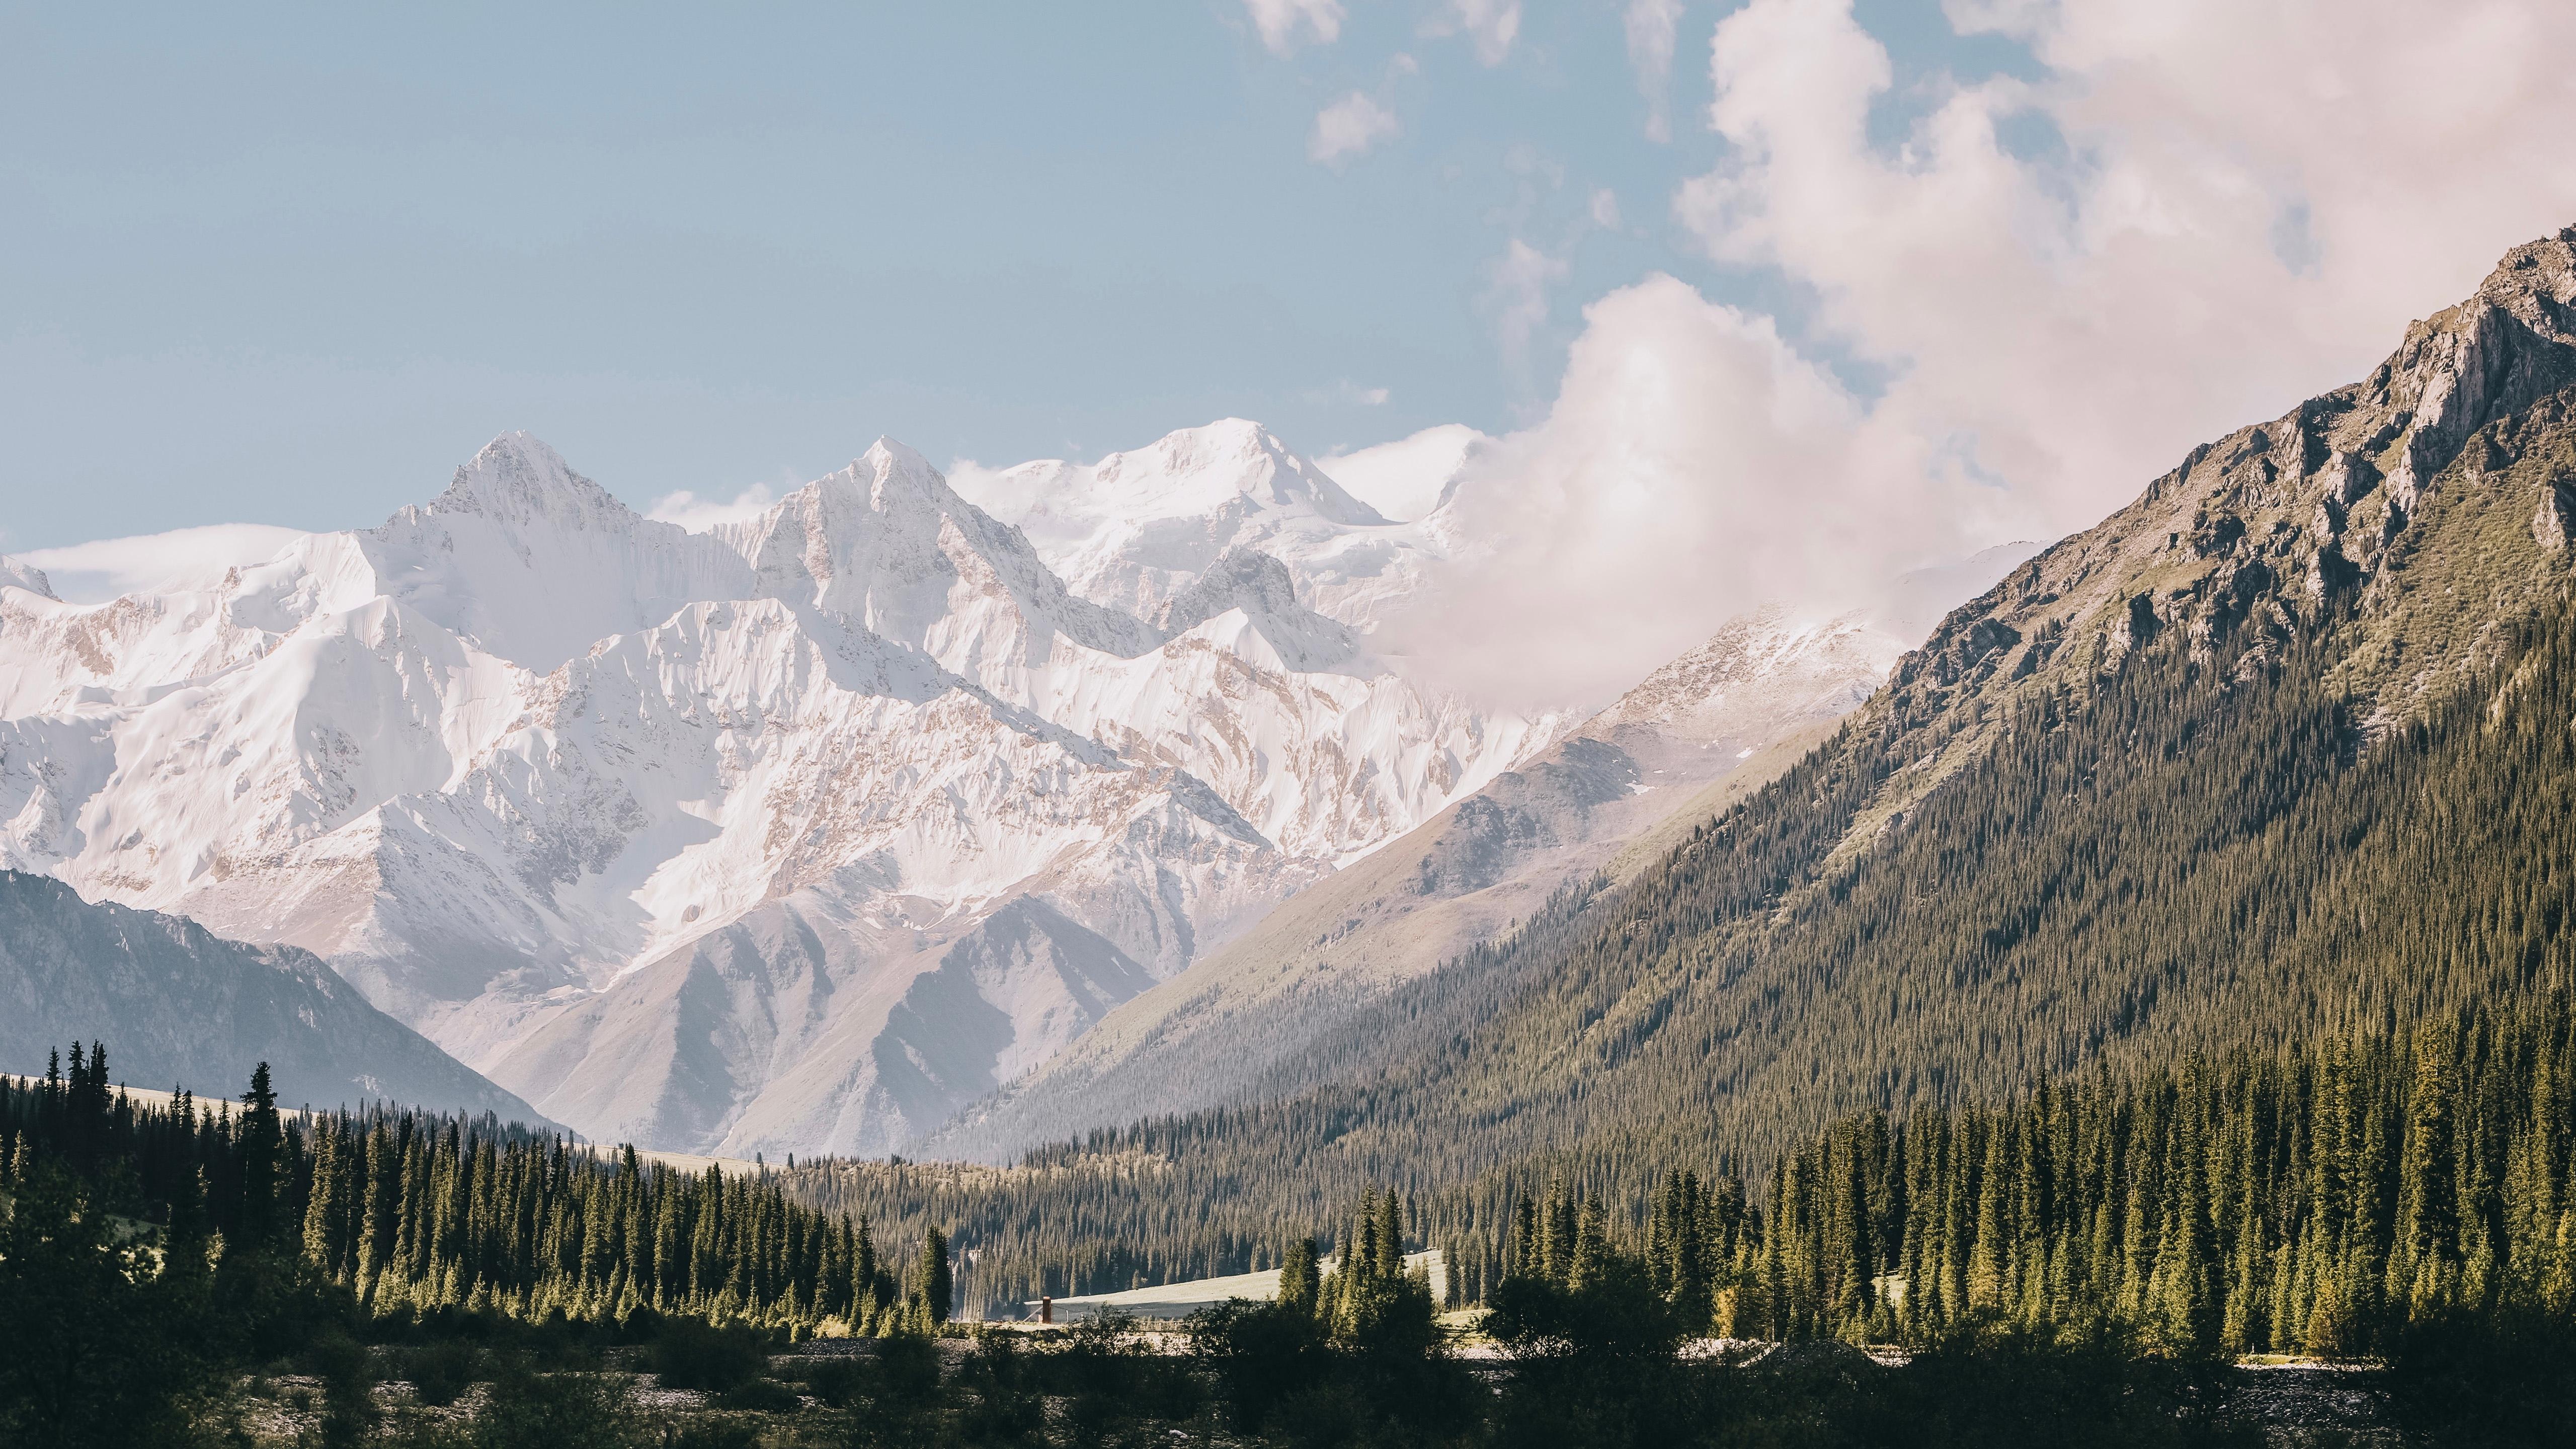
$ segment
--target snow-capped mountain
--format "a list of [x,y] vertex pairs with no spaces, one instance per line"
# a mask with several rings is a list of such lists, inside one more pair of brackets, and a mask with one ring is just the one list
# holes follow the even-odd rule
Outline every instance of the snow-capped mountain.
[[1418,522],[1393,523],[1252,421],[1228,419],[1168,435],[1147,448],[1109,455],[1091,466],[1050,459],[968,477],[962,487],[988,513],[1021,529],[1077,594],[1146,618],[1158,618],[1186,585],[1206,574],[1230,550],[1250,548],[1284,563],[1301,599],[1326,616],[1365,627],[1376,604],[1413,584],[1443,553],[1435,529]]
[[[399,1018],[563,1122],[668,1148],[886,1150],[1058,1049],[1117,1003],[1174,974],[1295,890],[1418,823],[1556,735],[1559,719],[1504,716],[1416,688],[1365,652],[1367,589],[1435,556],[1255,427],[1222,423],[1083,470],[1012,470],[1027,515],[1056,522],[1054,557],[891,442],[745,522],[698,534],[642,517],[524,435],[496,439],[437,497],[362,533],[299,536],[269,562],[88,608],[61,603],[27,570],[0,581],[0,866],[55,874],[90,898],[187,915],[225,936],[311,948]],[[1075,539],[1064,520],[1106,509]]]

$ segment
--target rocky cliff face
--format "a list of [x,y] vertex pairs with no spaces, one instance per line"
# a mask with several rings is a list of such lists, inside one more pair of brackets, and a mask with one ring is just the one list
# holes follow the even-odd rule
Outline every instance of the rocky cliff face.
[[1991,741],[2008,700],[2053,687],[2081,695],[2147,641],[2178,635],[2202,658],[2223,641],[2248,645],[2239,667],[2253,672],[2334,620],[2350,618],[2333,681],[2356,697],[2373,732],[2409,716],[2441,686],[2493,661],[2512,623],[2560,588],[2572,482],[2567,389],[2576,382],[2576,228],[2510,250],[2472,298],[2410,327],[2399,348],[2366,379],[2198,448],[2120,512],[2032,558],[1975,602],[1952,613],[1861,715],[1864,728],[1892,742],[1904,764],[1850,837],[1857,848]]

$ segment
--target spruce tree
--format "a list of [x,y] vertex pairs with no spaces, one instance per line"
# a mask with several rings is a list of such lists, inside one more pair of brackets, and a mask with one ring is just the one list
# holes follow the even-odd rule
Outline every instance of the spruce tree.
[[1282,1257],[1278,1303],[1287,1311],[1310,1317],[1315,1314],[1319,1289],[1319,1277],[1316,1251],[1312,1240],[1301,1233],[1291,1235]]
[[268,1065],[264,1060],[256,1065],[243,1099],[244,1110],[238,1127],[236,1153],[240,1200],[236,1215],[244,1247],[255,1250],[273,1246],[281,1239],[280,1216],[285,1183],[284,1140]]
[[918,1268],[918,1277],[924,1306],[931,1323],[945,1323],[950,1319],[953,1303],[954,1287],[947,1235],[936,1226],[925,1229],[925,1238]]

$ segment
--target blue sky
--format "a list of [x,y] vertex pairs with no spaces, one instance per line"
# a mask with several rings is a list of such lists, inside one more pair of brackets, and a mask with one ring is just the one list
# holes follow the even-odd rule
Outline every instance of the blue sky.
[[[0,318],[0,546],[18,550],[222,520],[355,527],[438,490],[448,469],[499,430],[527,427],[639,505],[678,488],[709,496],[823,473],[887,432],[938,458],[1088,457],[1226,414],[1253,416],[1319,454],[1454,421],[1502,432],[1545,411],[1583,302],[1659,270],[1794,318],[1798,291],[1761,268],[1718,266],[1672,216],[1675,188],[1725,150],[1708,128],[1707,33],[1728,6],[1681,5],[1663,141],[1617,3],[1528,6],[1499,57],[1436,4],[1352,5],[1328,44],[1307,24],[1276,50],[1236,0],[1142,6],[618,7],[18,7],[0,25],[0,248],[14,302]],[[1884,3],[1860,12],[1911,72],[2026,67],[2016,42],[1954,36],[1934,6]],[[1314,160],[1317,113],[1356,92],[1397,127],[1364,153]],[[1497,275],[1518,242],[1538,287]]]
[[1558,699],[1623,686],[1749,606],[1842,609],[1904,571],[2090,525],[2202,442],[2364,375],[2418,319],[2466,296],[2505,249],[2576,221],[2576,6],[2549,0],[1361,0],[1188,0],[1155,6],[322,8],[20,7],[0,14],[0,544],[96,593],[273,550],[274,535],[240,531],[64,551],[65,545],[218,523],[357,528],[441,490],[450,468],[502,430],[529,429],[639,507],[684,491],[718,506],[829,472],[886,433],[944,462],[1097,456],[1226,415],[1253,416],[1316,456],[1461,423],[1484,433],[1446,497],[1464,553],[1409,626],[1408,648]]

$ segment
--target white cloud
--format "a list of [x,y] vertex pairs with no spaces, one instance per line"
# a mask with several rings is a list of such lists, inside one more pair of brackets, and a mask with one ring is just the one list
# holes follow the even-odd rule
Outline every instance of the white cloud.
[[1647,133],[1650,139],[1664,141],[1671,139],[1668,110],[1670,78],[1677,47],[1678,24],[1683,8],[1681,0],[1631,0],[1623,15],[1628,54],[1641,92],[1649,106]]
[[1308,147],[1310,160],[1328,164],[1363,155],[1383,141],[1400,134],[1401,124],[1392,112],[1364,93],[1353,91],[1327,105],[1318,113]]
[[1301,29],[1310,32],[1318,43],[1330,44],[1338,38],[1345,12],[1338,0],[1244,0],[1245,8],[1268,50],[1283,57],[1293,52]]
[[1345,377],[1327,385],[1301,390],[1297,395],[1301,401],[1314,405],[1375,407],[1384,405],[1392,396],[1391,388],[1384,386],[1365,387]]
[[656,500],[647,512],[647,516],[660,521],[677,524],[693,532],[701,532],[718,525],[745,521],[758,516],[775,504],[775,494],[767,484],[752,484],[729,501],[712,498],[702,498],[687,490],[675,491]]
[[1589,204],[1589,216],[1595,226],[1608,230],[1615,230],[1621,225],[1621,214],[1615,192],[1608,188],[1599,188],[1592,193]]
[[[1717,259],[1772,267],[1819,300],[1821,333],[1894,374],[1873,420],[1946,445],[2005,486],[2043,533],[2087,526],[2199,442],[2364,374],[2417,318],[2466,296],[2503,250],[2576,219],[2576,87],[2558,58],[2576,52],[2576,8],[2489,1],[2430,8],[2397,0],[2300,0],[2262,8],[2199,0],[2150,7],[2105,0],[1953,6],[1960,25],[2004,28],[2029,45],[2044,75],[1935,88],[1931,109],[1894,150],[1870,143],[1869,116],[1893,84],[1887,53],[1839,0],[1757,0],[1719,25],[1712,42],[1713,126],[1732,146],[1727,163],[1684,187],[1676,210]],[[2018,153],[1998,136],[2006,122],[2057,134],[2065,143]]]
[[304,534],[295,529],[255,524],[220,524],[188,528],[150,535],[122,537],[31,551],[14,557],[45,572],[56,596],[69,603],[98,603],[132,592],[214,584],[228,569],[266,562]]
[[1518,34],[1521,18],[1520,0],[1447,0],[1447,4],[1425,27],[1426,33],[1437,35],[1465,33],[1481,63],[1492,67],[1507,58]]
[[1402,439],[1355,450],[1324,455],[1316,461],[1337,483],[1390,519],[1417,520],[1438,507],[1450,482],[1457,477],[1477,450],[1493,441],[1484,434],[1463,424],[1444,424],[1423,430]]
[[[1553,406],[1540,424],[1497,440],[1440,439],[1460,456],[1446,531],[1462,548],[1433,584],[1382,626],[1378,639],[1441,679],[1484,698],[1596,706],[1707,636],[1732,615],[1776,599],[1827,609],[1865,596],[1906,562],[1954,558],[1987,527],[1970,483],[1935,468],[1914,437],[1882,426],[1826,372],[1798,356],[1767,319],[1707,301],[1688,285],[1660,274],[1589,306]],[[1327,471],[1389,512],[1408,506],[1350,479],[1352,460],[1325,460]],[[1405,460],[1374,448],[1352,456],[1403,481]],[[1392,446],[1434,453],[1430,434]]]
[[1530,344],[1538,328],[1545,324],[1549,310],[1547,289],[1567,276],[1571,266],[1566,259],[1550,256],[1516,236],[1510,240],[1503,255],[1488,265],[1487,303],[1491,307],[1503,357],[1514,371],[1527,368]]

